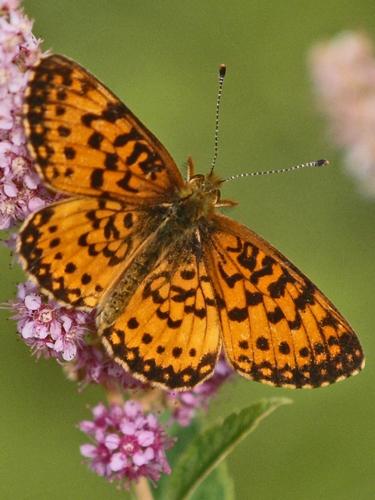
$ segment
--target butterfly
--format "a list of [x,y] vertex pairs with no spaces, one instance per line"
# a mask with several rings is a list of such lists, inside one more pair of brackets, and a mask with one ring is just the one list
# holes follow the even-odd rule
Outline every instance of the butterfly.
[[187,180],[183,179],[174,161],[158,139],[105,86],[78,64],[60,55],[48,55],[34,67],[26,90],[23,117],[28,146],[39,174],[47,187],[67,197],[29,216],[21,228],[17,247],[23,267],[44,293],[64,305],[84,310],[96,309],[97,330],[109,355],[137,378],[167,389],[188,390],[211,376],[221,351],[237,372],[246,378],[276,386],[295,388],[308,388],[324,386],[355,374],[363,367],[363,353],[356,334],[334,306],[299,270],[271,245],[246,227],[220,213],[218,209],[233,204],[220,198],[222,179],[212,172],[205,175],[195,174],[193,162],[189,160]]

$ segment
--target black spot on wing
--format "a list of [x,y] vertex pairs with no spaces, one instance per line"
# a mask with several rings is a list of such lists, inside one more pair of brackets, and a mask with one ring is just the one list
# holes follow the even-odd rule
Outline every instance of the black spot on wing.
[[243,275],[239,273],[234,273],[231,275],[226,272],[221,262],[219,262],[218,267],[219,272],[221,276],[227,285],[231,288],[233,288],[236,282],[243,280]]
[[[200,360],[197,368],[188,367],[180,371],[175,371],[172,365],[164,366],[152,359],[141,356],[139,348],[128,348],[126,345],[126,333],[116,328],[108,327],[102,332],[102,336],[107,339],[113,351],[116,361],[121,361],[125,362],[131,371],[143,376],[150,382],[160,383],[171,389],[182,388],[192,388],[202,380],[208,376],[213,372],[216,362],[216,353],[206,353]],[[125,340],[116,345],[111,342],[111,336],[114,332]],[[176,358],[180,357],[183,349],[177,346],[173,350],[172,355]],[[159,345],[156,350],[160,356],[165,352],[165,346]],[[196,352],[192,350],[188,354],[195,357]]]
[[252,272],[250,276],[250,282],[255,285],[258,284],[259,281],[261,277],[268,276],[273,274],[273,265],[275,264],[275,260],[271,257],[269,256],[265,256],[262,261],[262,267],[258,270]]

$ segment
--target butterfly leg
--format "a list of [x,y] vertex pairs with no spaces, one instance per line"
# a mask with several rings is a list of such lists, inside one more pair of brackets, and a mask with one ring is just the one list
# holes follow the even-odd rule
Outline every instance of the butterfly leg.
[[236,206],[239,204],[236,202],[231,200],[227,200],[227,199],[222,200],[218,199],[215,205],[215,208],[232,207]]

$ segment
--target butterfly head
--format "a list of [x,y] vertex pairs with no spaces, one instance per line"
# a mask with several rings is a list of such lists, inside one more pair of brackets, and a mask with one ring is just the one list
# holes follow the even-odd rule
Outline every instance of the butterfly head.
[[220,199],[220,187],[223,181],[214,174],[210,173],[206,175],[197,174],[190,177],[179,194],[179,204],[183,207],[184,211],[194,214],[192,218],[197,220],[202,217],[206,217],[213,213],[215,207]]
[[188,184],[195,190],[199,191],[203,193],[210,193],[214,191],[218,191],[220,187],[224,181],[214,173],[211,172],[207,174],[198,174],[194,175],[188,180]]

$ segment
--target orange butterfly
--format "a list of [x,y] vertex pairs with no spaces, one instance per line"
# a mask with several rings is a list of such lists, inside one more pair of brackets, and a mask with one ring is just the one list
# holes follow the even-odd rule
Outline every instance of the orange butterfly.
[[244,377],[277,386],[296,388],[323,386],[357,373],[363,365],[363,354],[357,337],[347,322],[323,294],[279,252],[249,229],[217,212],[216,208],[233,204],[220,200],[221,179],[213,174],[195,175],[190,161],[187,181],[183,179],[172,158],[162,145],[110,91],[79,65],[62,56],[52,55],[41,60],[32,73],[25,97],[24,122],[30,151],[40,175],[48,187],[70,197],[32,214],[23,225],[18,242],[18,249],[23,266],[45,293],[65,305],[87,310],[97,309],[97,328],[109,355],[138,378],[169,389],[189,389],[211,376],[222,348],[230,364]]

